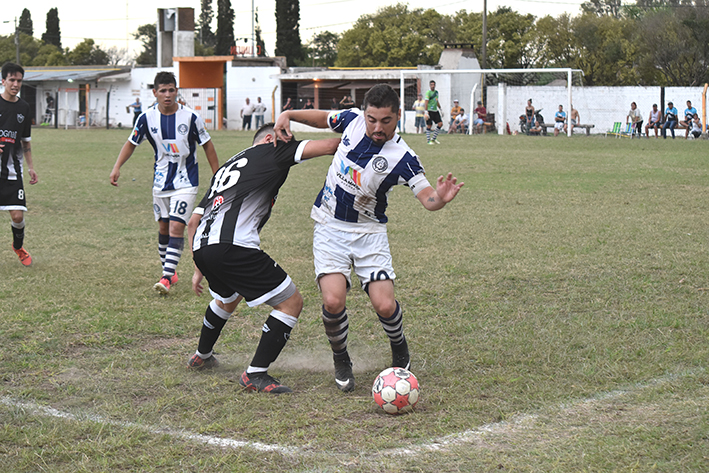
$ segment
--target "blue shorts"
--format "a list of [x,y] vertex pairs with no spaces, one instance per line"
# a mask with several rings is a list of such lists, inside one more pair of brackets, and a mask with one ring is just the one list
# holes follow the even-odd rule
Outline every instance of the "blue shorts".
[[425,127],[425,120],[423,116],[416,116],[415,119],[415,127],[417,128],[421,128]]

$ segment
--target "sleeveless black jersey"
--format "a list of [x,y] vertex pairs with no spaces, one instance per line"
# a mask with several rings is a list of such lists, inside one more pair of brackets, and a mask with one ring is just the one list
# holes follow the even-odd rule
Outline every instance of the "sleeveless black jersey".
[[194,251],[207,245],[225,243],[248,248],[259,248],[260,243],[259,232],[269,218],[279,190],[287,178],[291,166],[300,163],[303,150],[307,141],[300,142],[294,141],[287,143],[279,141],[276,147],[271,143],[251,147],[230,158],[213,176],[208,190],[199,205],[204,211],[194,237],[193,246]]
[[31,133],[31,120],[30,107],[28,103],[20,98],[15,102],[9,102],[0,96],[0,143],[4,144],[0,161],[0,179],[11,180],[17,180],[22,178],[23,160],[23,154],[22,141],[29,141]]

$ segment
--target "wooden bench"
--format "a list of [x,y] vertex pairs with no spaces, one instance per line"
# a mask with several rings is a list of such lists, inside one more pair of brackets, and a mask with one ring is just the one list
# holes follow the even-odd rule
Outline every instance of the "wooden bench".
[[[586,135],[589,136],[590,134],[590,130],[596,126],[592,124],[577,124],[573,126],[574,129],[579,128],[584,128],[586,131]],[[556,124],[552,123],[545,123],[543,126],[548,130],[553,130]]]

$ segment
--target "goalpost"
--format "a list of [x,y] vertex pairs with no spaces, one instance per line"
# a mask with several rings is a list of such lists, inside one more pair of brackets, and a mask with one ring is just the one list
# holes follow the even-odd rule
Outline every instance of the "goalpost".
[[[551,120],[543,120],[548,124],[554,124],[553,116],[561,103],[564,107],[569,122],[572,106],[572,86],[582,86],[582,71],[578,69],[562,68],[496,69],[438,70],[437,69],[400,70],[400,95],[402,115],[402,130],[408,132],[415,131],[412,107],[418,93],[425,93],[431,80],[435,81],[442,107],[444,127],[446,130],[454,117],[448,116],[454,100],[458,100],[470,118],[467,134],[474,134],[474,111],[477,101],[481,101],[486,108],[489,117],[494,117],[494,126],[499,134],[505,134],[508,124],[511,130],[517,128],[520,115],[524,113],[527,100],[536,94],[539,100],[534,102],[535,108],[539,108],[538,103],[544,107]],[[573,131],[568,127],[569,137]],[[550,111],[550,104],[555,104]]]

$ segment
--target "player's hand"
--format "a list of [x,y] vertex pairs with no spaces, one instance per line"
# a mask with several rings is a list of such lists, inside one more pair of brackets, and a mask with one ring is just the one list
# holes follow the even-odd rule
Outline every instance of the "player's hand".
[[38,181],[38,176],[34,169],[29,169],[30,181],[28,182],[32,185],[37,183]]
[[292,139],[292,134],[290,130],[290,119],[287,111],[281,113],[276,121],[274,125],[274,131],[276,135],[277,140],[274,140],[274,148],[277,144],[277,141],[280,140],[288,142]]
[[457,178],[452,175],[452,173],[448,173],[446,177],[440,175],[437,180],[436,192],[443,202],[447,203],[451,201],[457,194],[464,183],[457,184]]
[[204,289],[201,283],[203,279],[202,273],[195,267],[194,273],[192,277],[192,288],[197,296],[201,296],[204,290]]
[[111,185],[118,187],[118,180],[120,176],[120,171],[115,169],[113,169],[109,177]]

